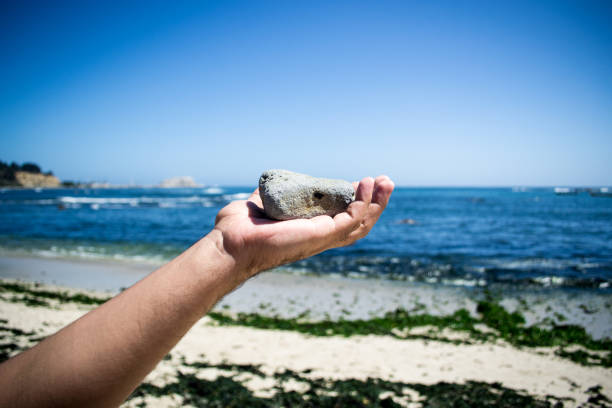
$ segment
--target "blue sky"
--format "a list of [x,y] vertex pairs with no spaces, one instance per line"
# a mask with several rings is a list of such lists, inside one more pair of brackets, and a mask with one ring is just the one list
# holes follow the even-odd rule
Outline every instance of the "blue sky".
[[34,161],[63,179],[104,180],[116,183],[156,183],[165,177],[190,175],[202,183],[255,185],[260,173],[267,168],[285,168],[315,175],[354,179],[386,172],[400,185],[612,185],[612,5],[609,1],[471,2],[456,1],[306,2],[121,2],[91,2],[1,2],[0,20],[0,161]]

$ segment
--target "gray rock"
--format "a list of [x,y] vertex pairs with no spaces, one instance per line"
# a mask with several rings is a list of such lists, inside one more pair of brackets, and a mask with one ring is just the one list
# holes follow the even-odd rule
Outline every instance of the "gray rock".
[[310,218],[320,215],[326,215],[333,216],[345,210],[355,197],[354,189],[351,183],[343,180],[317,178],[306,175],[285,170],[276,169],[265,171],[259,179],[259,191],[264,207],[265,212],[268,217],[279,220],[286,220],[300,218]]

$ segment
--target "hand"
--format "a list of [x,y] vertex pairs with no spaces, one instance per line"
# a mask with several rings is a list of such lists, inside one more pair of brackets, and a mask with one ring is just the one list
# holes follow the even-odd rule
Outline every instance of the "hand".
[[375,180],[369,177],[362,180],[359,184],[355,183],[356,198],[344,212],[332,217],[324,215],[308,219],[299,219],[284,221],[271,220],[266,217],[258,190],[255,190],[248,200],[232,202],[218,213],[215,224],[215,230],[221,233],[223,249],[235,260],[240,281],[245,280],[261,271],[311,256],[331,248],[349,245],[367,235],[382,213],[394,188],[393,182],[386,176],[379,176]]

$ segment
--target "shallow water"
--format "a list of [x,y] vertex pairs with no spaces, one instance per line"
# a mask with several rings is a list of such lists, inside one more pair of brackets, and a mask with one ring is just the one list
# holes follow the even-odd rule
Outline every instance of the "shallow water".
[[[292,271],[310,273],[335,273],[358,277],[382,277],[449,285],[476,286],[503,285],[536,287],[541,286],[582,287],[609,292],[612,281],[612,199],[581,194],[574,196],[556,196],[550,188],[519,191],[507,188],[397,188],[388,208],[370,235],[351,247],[336,249],[289,266]],[[0,190],[0,250],[5,253],[32,254],[42,256],[133,260],[158,263],[171,259],[211,229],[217,211],[232,200],[246,198],[252,189],[245,187],[212,187],[193,189],[54,189]]]

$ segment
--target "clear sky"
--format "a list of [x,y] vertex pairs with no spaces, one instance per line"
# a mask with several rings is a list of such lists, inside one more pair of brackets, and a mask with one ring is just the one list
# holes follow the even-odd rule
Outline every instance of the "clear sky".
[[316,175],[352,179],[385,173],[402,185],[612,185],[612,1],[505,1],[453,2],[425,1],[306,1],[93,2],[0,2],[0,161],[33,161],[64,179],[109,181],[115,183],[156,183],[166,177],[188,175],[205,184],[255,185],[260,173],[267,168],[284,168]]

